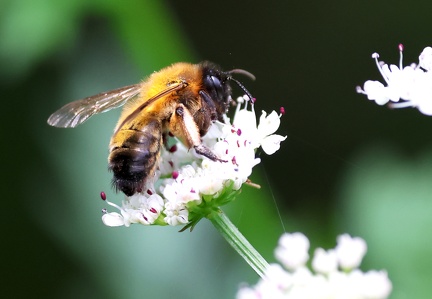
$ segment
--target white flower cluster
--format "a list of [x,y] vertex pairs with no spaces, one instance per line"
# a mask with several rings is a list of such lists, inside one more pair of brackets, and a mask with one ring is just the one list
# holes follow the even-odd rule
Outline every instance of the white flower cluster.
[[358,268],[366,252],[367,248],[365,241],[360,238],[353,238],[346,234],[337,237],[337,246],[333,249],[327,250],[316,248],[311,264],[313,271],[305,266],[309,258],[309,240],[302,233],[285,234],[280,238],[278,246],[275,251],[275,255],[281,264],[271,264],[266,270],[264,279],[261,279],[254,287],[242,287],[237,294],[237,299],[292,299],[313,298],[318,299],[322,298],[347,299],[384,299],[390,295],[392,285],[385,271],[373,271],[363,272]]
[[248,101],[245,97],[239,99],[232,125],[226,119],[226,124],[217,122],[212,125],[209,131],[203,138],[204,145],[211,149],[220,159],[227,162],[214,161],[190,151],[181,143],[176,140],[170,150],[163,149],[160,157],[159,166],[153,186],[149,186],[147,191],[124,199],[121,207],[107,200],[108,204],[118,209],[120,213],[104,211],[102,219],[106,226],[128,226],[134,223],[138,223],[146,225],[180,225],[198,221],[204,216],[201,211],[210,208],[217,208],[231,200],[230,194],[235,194],[248,179],[252,172],[252,168],[259,163],[260,159],[255,157],[255,152],[260,146],[266,154],[272,154],[280,148],[280,142],[287,138],[273,133],[279,128],[282,111],[280,115],[274,111],[268,115],[263,110],[258,126],[253,106],[248,110]]
[[368,80],[364,84],[363,88],[357,86],[357,92],[367,95],[369,100],[374,100],[378,105],[382,105],[393,102],[389,105],[393,108],[415,107],[422,113],[426,115],[432,115],[432,47],[426,47],[419,56],[419,64],[414,64],[404,67],[402,63],[403,57],[403,45],[399,44],[400,58],[399,67],[395,65],[388,65],[378,61],[379,53],[373,53],[371,57],[375,59],[378,69],[386,82],[387,86],[384,86],[381,82]]

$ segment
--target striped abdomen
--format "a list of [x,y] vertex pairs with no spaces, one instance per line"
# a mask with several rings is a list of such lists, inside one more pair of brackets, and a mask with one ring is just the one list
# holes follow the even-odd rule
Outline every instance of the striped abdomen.
[[162,143],[162,123],[155,119],[147,120],[146,125],[141,130],[133,129],[121,129],[111,138],[109,161],[109,169],[113,171],[114,176],[112,182],[114,187],[129,196],[142,191],[147,180],[153,177],[159,156]]

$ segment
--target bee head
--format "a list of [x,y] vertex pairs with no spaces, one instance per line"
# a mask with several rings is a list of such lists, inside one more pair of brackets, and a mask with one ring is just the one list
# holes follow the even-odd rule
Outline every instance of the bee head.
[[228,108],[228,105],[231,98],[231,90],[230,81],[235,83],[245,92],[247,96],[251,99],[253,98],[249,91],[237,80],[232,77],[233,74],[241,74],[245,75],[249,77],[253,80],[255,80],[254,75],[244,70],[238,69],[234,69],[230,71],[224,71],[217,65],[210,62],[206,61],[201,63],[203,70],[203,84],[207,92],[216,103],[224,106],[225,110]]

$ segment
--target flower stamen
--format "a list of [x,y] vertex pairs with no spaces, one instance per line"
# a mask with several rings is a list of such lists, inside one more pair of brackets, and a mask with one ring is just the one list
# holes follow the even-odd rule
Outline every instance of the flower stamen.
[[398,46],[398,47],[400,54],[399,67],[402,71],[403,67],[403,52],[404,48],[403,44],[400,43]]
[[106,198],[106,193],[102,191],[101,193],[100,191],[100,195],[101,199],[105,201],[107,197]]
[[373,60],[374,59],[378,69],[380,73],[384,79],[387,83],[388,85],[389,83],[388,78],[384,72],[381,64],[378,60],[379,56],[379,54],[377,53],[373,53],[372,56]]

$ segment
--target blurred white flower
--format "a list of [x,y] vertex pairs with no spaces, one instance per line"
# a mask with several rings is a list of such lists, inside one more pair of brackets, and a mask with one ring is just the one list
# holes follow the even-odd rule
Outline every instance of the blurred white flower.
[[336,251],[333,249],[327,251],[322,248],[317,248],[314,253],[314,257],[312,263],[312,268],[315,272],[324,274],[328,274],[332,272],[337,271],[338,265],[338,259]]
[[[283,267],[278,264],[271,264],[265,272],[265,277],[254,286],[242,286],[237,293],[237,299],[295,299],[309,298],[318,299],[387,299],[392,289],[392,285],[385,271],[375,271],[363,272],[355,266],[348,269],[343,263],[347,260],[360,262],[366,249],[366,243],[361,238],[353,238],[346,234],[338,237],[338,244],[335,249],[325,250],[319,247],[315,252],[312,262],[312,268],[316,273],[305,267],[306,261],[297,267]],[[299,233],[293,234],[285,234],[280,238],[276,252],[278,252],[277,258],[283,266],[287,260],[297,260],[298,258],[281,257],[282,253],[298,255],[298,252],[303,252],[305,248],[309,249],[309,242],[303,234]],[[348,258],[349,250],[353,250],[353,257]],[[298,247],[289,249],[285,246]]]
[[403,67],[402,60],[403,62],[403,45],[399,44],[400,58],[399,66],[386,64],[378,61],[379,55],[375,52],[371,57],[375,59],[377,67],[384,79],[387,86],[378,81],[373,81],[369,80],[365,82],[363,88],[357,86],[357,92],[366,95],[369,100],[373,100],[379,105],[383,105],[389,103],[390,107],[394,108],[413,107],[417,108],[422,113],[426,115],[432,115],[432,72],[430,72],[432,65],[432,47],[426,47],[420,55],[418,65],[413,63],[409,66]]
[[197,154],[193,150],[189,150],[174,137],[169,140],[171,147],[167,149],[163,148],[159,161],[159,166],[154,180],[147,186],[147,190],[123,200],[122,207],[108,201],[106,202],[120,212],[109,212],[105,210],[101,220],[108,226],[128,226],[134,223],[138,223],[146,225],[187,225],[192,228],[205,214],[210,209],[216,209],[234,199],[238,191],[251,175],[253,167],[260,163],[260,159],[256,157],[255,152],[260,147],[269,155],[277,151],[285,137],[274,134],[280,125],[280,119],[283,109],[279,115],[274,111],[268,115],[263,111],[258,124],[253,106],[244,98],[239,98],[232,126],[226,117],[226,123],[217,122],[212,125],[207,133],[202,139],[203,144],[209,148],[221,159],[228,162],[213,161]]
[[362,288],[364,298],[384,298],[390,294],[392,289],[392,285],[387,276],[387,273],[384,271],[377,271],[373,270],[365,273],[362,277]]
[[288,269],[293,270],[305,265],[309,258],[308,250],[310,245],[307,237],[300,233],[295,233],[291,234],[285,233],[280,237],[279,241],[278,246],[275,251],[275,256],[282,264],[282,265]]
[[366,242],[362,239],[357,237],[353,238],[347,234],[344,234],[337,237],[337,245],[335,249],[339,265],[342,269],[346,270],[350,270],[359,267],[363,258],[367,251],[367,246]]

